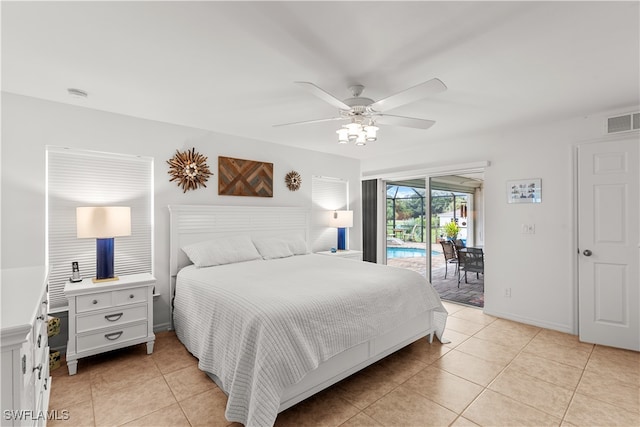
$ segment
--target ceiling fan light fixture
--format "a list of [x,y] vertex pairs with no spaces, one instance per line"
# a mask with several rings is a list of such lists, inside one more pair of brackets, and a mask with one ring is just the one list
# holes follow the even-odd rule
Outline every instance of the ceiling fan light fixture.
[[364,125],[356,118],[352,118],[352,122],[346,125],[344,125],[335,132],[338,134],[338,142],[341,144],[345,144],[351,142],[358,146],[364,146],[368,142],[372,142],[377,140],[377,131],[380,129],[370,120],[368,125]]
[[356,123],[350,123],[344,126],[348,131],[348,140],[352,142],[356,141],[362,130],[362,128],[360,124]]
[[337,135],[338,133],[338,142],[341,144],[345,144],[349,142],[349,130],[344,127],[336,131]]
[[377,140],[377,131],[380,129],[376,126],[371,124],[363,127],[363,129],[365,133],[365,138],[367,142],[372,142]]

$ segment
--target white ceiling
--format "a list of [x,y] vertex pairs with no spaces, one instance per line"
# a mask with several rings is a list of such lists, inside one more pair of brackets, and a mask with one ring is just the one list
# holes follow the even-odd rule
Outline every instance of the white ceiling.
[[[640,2],[177,2],[2,2],[2,90],[9,92],[118,113],[359,158],[368,158],[480,133],[640,105]],[[336,144],[338,121],[278,128],[271,125],[335,116],[336,110],[292,82],[311,81],[341,99],[349,97],[348,86],[357,83],[367,86],[363,95],[377,100],[437,76],[449,90],[389,112],[437,121],[429,131],[381,126],[378,141],[363,148]],[[66,94],[69,87],[86,90],[90,97],[81,103]]]

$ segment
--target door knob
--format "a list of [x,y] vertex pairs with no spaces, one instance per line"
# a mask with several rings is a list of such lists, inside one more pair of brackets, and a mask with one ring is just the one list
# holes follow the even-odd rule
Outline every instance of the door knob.
[[583,253],[583,255],[587,256],[587,257],[592,255],[592,251],[587,249],[587,251],[586,249]]

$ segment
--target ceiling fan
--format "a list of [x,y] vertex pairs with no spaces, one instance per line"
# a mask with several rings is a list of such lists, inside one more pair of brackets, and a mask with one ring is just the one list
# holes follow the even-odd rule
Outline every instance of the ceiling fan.
[[440,92],[446,90],[446,86],[441,80],[434,78],[400,92],[377,101],[361,96],[365,87],[361,85],[353,85],[348,88],[353,96],[342,101],[311,82],[294,82],[298,85],[308,90],[314,95],[338,109],[338,116],[328,118],[281,124],[273,126],[284,126],[343,120],[349,121],[337,131],[339,143],[355,142],[356,145],[364,145],[377,139],[378,124],[424,129],[430,128],[436,122],[431,120],[387,114],[384,112],[421,99]]

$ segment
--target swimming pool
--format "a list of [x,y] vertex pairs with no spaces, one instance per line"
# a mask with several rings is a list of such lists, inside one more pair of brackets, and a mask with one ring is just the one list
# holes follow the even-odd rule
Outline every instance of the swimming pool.
[[[391,247],[387,247],[387,259],[392,258],[422,257],[426,257],[426,250],[419,248]],[[436,256],[442,253],[432,249],[431,254]]]

